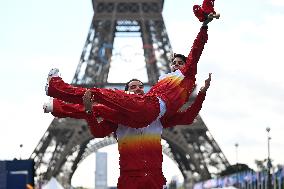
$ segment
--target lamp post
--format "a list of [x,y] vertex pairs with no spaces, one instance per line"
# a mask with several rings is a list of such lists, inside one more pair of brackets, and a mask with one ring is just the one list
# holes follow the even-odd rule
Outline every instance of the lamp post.
[[[237,172],[239,172],[238,159],[238,148],[239,144],[237,143],[235,143],[236,157],[236,164],[235,168]],[[242,188],[241,187],[240,185],[241,185],[239,181],[239,173],[237,176],[237,183],[236,183],[238,188]]]
[[237,143],[235,143],[236,151],[236,164],[238,164],[238,148],[239,144]]
[[267,145],[268,149],[267,160],[267,176],[268,174],[267,183],[267,189],[272,189],[271,174],[271,172],[270,171],[272,166],[270,156],[270,142],[271,138],[269,134],[269,133],[271,129],[268,127],[266,128],[267,134]]
[[23,144],[20,144],[20,155],[19,159],[21,160],[22,152]]

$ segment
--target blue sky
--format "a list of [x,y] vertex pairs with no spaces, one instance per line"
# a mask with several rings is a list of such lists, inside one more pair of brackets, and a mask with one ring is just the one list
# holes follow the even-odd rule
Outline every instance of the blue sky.
[[[198,71],[198,83],[200,87],[208,73],[212,72],[212,83],[207,95],[204,105],[200,113],[208,128],[228,159],[232,163],[236,163],[234,143],[239,143],[238,161],[247,164],[254,168],[254,159],[266,159],[267,153],[265,129],[268,125],[271,129],[271,155],[275,164],[283,164],[284,146],[283,134],[284,120],[283,121],[284,109],[283,58],[284,28],[283,24],[284,16],[284,0],[240,0],[236,1],[216,0],[215,4],[216,8],[221,14],[221,19],[209,24],[209,39],[199,64]],[[16,0],[7,1],[1,0],[0,5],[0,21],[1,25],[0,38],[0,64],[1,105],[0,160],[9,159],[16,157],[28,158],[36,146],[52,120],[52,115],[42,114],[42,104],[49,98],[45,96],[44,87],[49,68],[58,67],[65,81],[70,82],[75,72],[87,35],[93,13],[91,1],[83,0],[28,0],[24,1]],[[201,0],[165,0],[163,16],[174,52],[187,54],[199,29],[200,24],[195,18],[192,12],[192,5],[201,3]],[[94,182],[91,177],[81,184],[79,179],[74,178],[74,183],[89,186]],[[87,171],[83,168],[86,160],[73,177],[80,178],[80,174],[85,175]],[[127,74],[113,65],[114,73],[120,72],[120,76],[111,76],[115,79]],[[114,185],[116,178],[111,178],[110,184]],[[108,152],[115,153],[114,145]],[[19,147],[20,143],[24,145],[21,151]],[[92,157],[87,161],[92,162]],[[127,81],[127,77],[121,82]],[[175,167],[171,161],[171,166]]]

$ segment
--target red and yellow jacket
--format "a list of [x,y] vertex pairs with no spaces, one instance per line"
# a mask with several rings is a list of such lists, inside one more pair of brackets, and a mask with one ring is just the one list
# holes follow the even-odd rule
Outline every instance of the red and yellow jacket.
[[192,123],[202,107],[203,102],[206,94],[200,91],[195,100],[191,106],[183,112],[178,112],[173,116],[168,119],[164,117],[156,120],[146,127],[140,128],[133,128],[118,124],[105,120],[98,122],[94,115],[86,114],[84,110],[84,106],[79,104],[69,104],[57,99],[53,99],[53,110],[52,114],[56,117],[64,118],[68,117],[80,119],[84,119],[88,122],[89,128],[93,136],[97,138],[102,138],[111,134],[114,133],[118,142],[118,148],[120,155],[120,166],[121,172],[132,171],[135,175],[137,172],[157,174],[161,172],[163,159],[162,154],[161,137],[163,128],[173,127],[177,125],[187,125]]

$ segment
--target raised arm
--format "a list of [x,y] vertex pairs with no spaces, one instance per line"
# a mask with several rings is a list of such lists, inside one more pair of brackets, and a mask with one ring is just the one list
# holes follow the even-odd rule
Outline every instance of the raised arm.
[[195,40],[194,41],[193,45],[191,48],[191,50],[187,58],[186,63],[184,67],[180,69],[184,76],[186,77],[190,77],[191,79],[195,79],[195,75],[197,74],[197,64],[199,60],[205,45],[208,39],[208,33],[207,35],[208,26],[202,26]]
[[194,42],[190,52],[187,58],[186,65],[181,71],[186,77],[190,77],[191,79],[195,79],[195,76],[197,72],[197,64],[204,48],[204,46],[208,39],[208,33],[207,35],[208,26],[207,26],[209,22],[211,22],[214,18],[219,20],[220,14],[215,12],[214,7],[214,1],[216,0],[203,0],[203,2],[202,6],[196,5],[193,6],[193,10],[195,15],[199,20],[201,22],[203,22],[202,26],[199,33],[198,33],[197,37]]
[[203,101],[205,100],[206,92],[210,85],[211,79],[211,74],[210,72],[208,79],[205,80],[205,84],[200,90],[195,100],[191,106],[184,112],[178,112],[173,116],[169,118],[164,117],[164,118],[161,119],[161,122],[164,128],[171,127],[178,125],[187,125],[192,124],[195,118],[198,114],[202,107]]

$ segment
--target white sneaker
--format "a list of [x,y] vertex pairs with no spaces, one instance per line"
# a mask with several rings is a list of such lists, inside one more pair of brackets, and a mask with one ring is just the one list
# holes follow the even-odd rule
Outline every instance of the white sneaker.
[[44,113],[48,113],[53,112],[53,98],[50,98],[49,102],[45,102],[43,106]]
[[60,76],[59,69],[57,68],[52,68],[49,72],[48,74],[46,86],[45,87],[46,95],[48,95],[48,93],[49,81],[50,81],[52,77],[59,77]]

